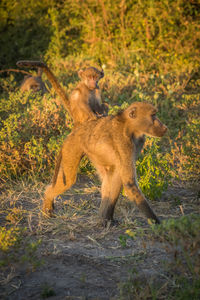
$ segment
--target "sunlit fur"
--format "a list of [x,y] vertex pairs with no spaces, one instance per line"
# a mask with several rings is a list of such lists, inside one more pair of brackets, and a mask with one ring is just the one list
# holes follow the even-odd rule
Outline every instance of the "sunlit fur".
[[100,214],[103,224],[106,224],[108,220],[113,220],[114,209],[123,185],[126,194],[130,201],[134,201],[147,217],[152,219],[159,224],[159,220],[150,207],[144,196],[138,187],[136,174],[135,163],[138,154],[141,150],[145,141],[144,135],[152,135],[160,137],[167,131],[167,127],[161,123],[155,115],[156,110],[151,104],[145,103],[133,103],[125,110],[115,116],[109,116],[100,119],[87,122],[74,129],[64,142],[61,150],[52,184],[46,188],[43,206],[43,213],[51,215],[53,208],[53,202],[54,198],[68,189],[76,182],[76,177],[79,164],[83,155],[87,155],[96,168],[102,182],[101,193],[102,198],[100,208]]
[[85,70],[80,70],[78,73],[79,77],[81,80],[76,87],[72,92],[70,96],[67,95],[62,87],[59,83],[52,71],[42,62],[38,61],[18,61],[17,64],[20,67],[38,67],[42,69],[45,73],[50,82],[62,101],[63,106],[67,109],[73,119],[74,125],[78,125],[86,121],[90,120],[94,120],[99,117],[107,115],[108,111],[108,106],[102,103],[100,91],[98,85],[99,80],[104,76],[103,72],[93,67],[86,68]]

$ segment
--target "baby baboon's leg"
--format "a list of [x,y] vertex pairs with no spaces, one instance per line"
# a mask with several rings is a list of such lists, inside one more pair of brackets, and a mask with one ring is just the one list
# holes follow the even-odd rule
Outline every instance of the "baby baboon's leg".
[[104,224],[105,226],[108,220],[113,220],[114,209],[120,193],[122,185],[122,182],[120,176],[117,171],[108,171],[104,174],[103,178],[101,191],[102,197],[100,208],[100,215]]
[[69,142],[65,143],[58,158],[57,164],[52,184],[46,187],[45,194],[43,204],[43,212],[47,214],[51,214],[53,210],[54,206],[53,204],[54,198],[68,189],[76,182],[77,170],[81,159],[83,155],[82,151],[69,141]]

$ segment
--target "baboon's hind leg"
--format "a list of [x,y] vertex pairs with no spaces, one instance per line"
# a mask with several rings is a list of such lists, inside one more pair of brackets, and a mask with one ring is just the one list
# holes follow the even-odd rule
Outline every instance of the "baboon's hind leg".
[[53,201],[54,203],[54,198],[61,194],[68,189],[76,182],[77,170],[81,159],[83,155],[81,150],[77,149],[74,149],[77,147],[72,147],[71,143],[66,143],[68,144],[65,144],[59,155],[52,183],[52,184],[46,187],[43,203],[43,212],[48,215],[51,215],[54,208]]

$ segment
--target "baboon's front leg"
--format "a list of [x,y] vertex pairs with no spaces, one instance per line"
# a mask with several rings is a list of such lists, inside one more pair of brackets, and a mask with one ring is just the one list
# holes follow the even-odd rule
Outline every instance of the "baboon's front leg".
[[147,218],[152,219],[157,223],[159,224],[160,222],[158,218],[153,211],[142,193],[138,187],[137,182],[135,177],[136,177],[135,169],[127,166],[126,168],[122,168],[121,170],[121,174],[124,187],[125,193],[129,199],[130,200],[135,202],[138,207],[144,214]]
[[115,171],[109,171],[104,174],[103,178],[101,191],[102,197],[100,208],[100,215],[102,219],[103,224],[106,225],[107,221],[111,220],[112,222],[115,206],[117,201],[121,190],[122,184],[122,182],[119,174]]
[[134,182],[135,181],[128,181],[124,186],[125,193],[130,200],[135,202],[138,207],[144,214],[148,219],[153,219],[158,225],[160,222],[160,221],[153,211],[145,198],[137,186]]

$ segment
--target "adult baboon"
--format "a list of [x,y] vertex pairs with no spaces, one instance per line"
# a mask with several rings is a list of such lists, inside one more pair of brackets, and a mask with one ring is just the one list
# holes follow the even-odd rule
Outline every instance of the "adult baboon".
[[37,76],[34,76],[30,73],[22,70],[14,69],[10,69],[0,70],[0,73],[7,72],[13,72],[22,73],[26,74],[20,86],[20,88],[22,92],[32,90],[35,92],[40,91],[42,92],[42,94],[46,93],[47,91],[46,87],[42,80],[42,69],[38,68],[38,72]]
[[38,68],[37,76],[33,76],[29,75],[25,76],[24,79],[21,84],[20,88],[22,92],[29,91],[29,90],[33,90],[35,92],[41,91],[42,94],[46,93],[47,91],[46,87],[43,81],[42,80],[42,72],[43,72],[41,68]]
[[135,202],[147,217],[152,219],[159,224],[159,220],[152,210],[138,186],[137,181],[135,163],[137,155],[141,150],[145,141],[144,137],[145,135],[157,137],[162,137],[168,128],[160,122],[156,115],[157,110],[150,103],[144,103],[138,102],[132,104],[126,109],[115,116],[111,116],[87,122],[74,129],[64,142],[59,155],[52,183],[46,188],[43,206],[44,213],[51,215],[53,208],[53,204],[54,198],[68,189],[75,183],[78,166],[83,155],[87,155],[96,168],[102,181],[101,194],[102,198],[100,208],[100,215],[104,224],[109,220],[113,220],[114,209],[120,193],[122,186],[124,186],[125,193],[130,200]]
[[78,74],[81,81],[73,91],[69,97],[65,92],[50,69],[42,62],[38,61],[18,61],[17,64],[20,67],[40,67],[46,73],[47,77],[56,91],[60,97],[62,101],[63,106],[68,110],[73,120],[75,125],[79,125],[79,124],[89,120],[97,119],[98,116],[102,116],[107,115],[108,109],[107,105],[101,102],[101,98],[100,91],[98,85],[99,80],[104,76],[103,70],[101,71],[93,67],[89,67],[84,70],[79,70]]

